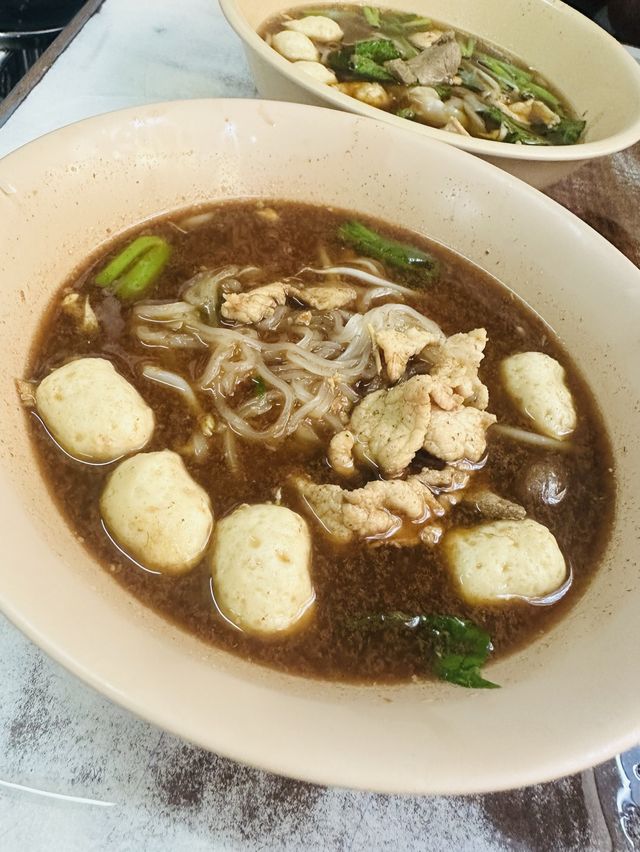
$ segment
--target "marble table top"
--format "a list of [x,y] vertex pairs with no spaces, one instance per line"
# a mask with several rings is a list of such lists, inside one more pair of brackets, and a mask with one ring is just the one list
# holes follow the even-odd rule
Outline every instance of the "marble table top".
[[[323,788],[286,779],[252,769],[195,748],[139,719],[100,696],[51,660],[0,616],[0,848],[6,852],[112,850],[198,850],[325,849],[348,850],[499,850],[595,852],[631,848],[617,824],[616,799],[621,780],[614,762],[558,782],[508,793],[469,797],[397,797]],[[0,130],[0,157],[41,134],[81,118],[127,106],[182,97],[256,97],[239,42],[225,21],[215,0],[107,0]],[[635,208],[629,205],[629,229],[638,223]],[[564,202],[562,187],[555,197]],[[571,199],[571,185],[563,191]]]

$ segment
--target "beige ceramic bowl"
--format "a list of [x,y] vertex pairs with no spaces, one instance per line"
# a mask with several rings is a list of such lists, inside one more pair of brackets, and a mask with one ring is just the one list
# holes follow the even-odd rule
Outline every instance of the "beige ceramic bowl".
[[[640,740],[640,655],[636,650],[640,584],[637,555],[640,458],[637,423],[640,388],[640,273],[603,239],[555,203],[508,175],[450,146],[348,113],[273,102],[227,101],[182,102],[137,108],[91,119],[43,137],[0,162],[0,275],[2,286],[0,353],[1,440],[0,445],[0,605],[7,616],[53,657],[94,687],[146,719],[216,752],[284,774],[318,782],[377,790],[421,793],[486,791],[538,782],[592,765]],[[22,373],[39,321],[57,288],[91,250],[124,229],[151,216],[201,202],[238,197],[287,198],[361,211],[415,229],[451,246],[504,280],[541,312],[562,337],[597,392],[614,445],[619,472],[619,509],[612,541],[595,581],[568,617],[528,649],[490,667],[489,676],[504,688],[483,692],[430,683],[381,688],[349,686],[305,680],[257,667],[206,645],[163,620],[131,597],[97,564],[64,524],[38,472],[13,382]]]
[[266,20],[281,12],[295,7],[337,5],[290,0],[219,0],[229,22],[243,41],[249,64],[259,92],[263,97],[333,107],[384,120],[418,134],[438,139],[478,155],[537,187],[544,187],[562,178],[588,160],[610,154],[628,147],[640,139],[640,67],[614,39],[584,16],[558,0],[384,0],[379,6],[418,13],[479,36],[523,59],[553,81],[588,124],[585,142],[574,146],[535,147],[505,144],[460,136],[405,120],[360,102],[302,74],[261,39],[255,32]]

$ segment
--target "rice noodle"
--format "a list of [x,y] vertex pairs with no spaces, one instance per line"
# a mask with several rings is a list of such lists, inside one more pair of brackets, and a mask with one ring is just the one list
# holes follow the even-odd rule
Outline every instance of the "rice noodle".
[[414,291],[410,288],[397,284],[370,272],[360,269],[347,266],[337,266],[333,267],[325,267],[320,269],[309,267],[303,268],[299,274],[306,272],[327,276],[332,275],[337,275],[345,277],[354,278],[365,283],[387,288],[396,293],[400,293],[404,295],[413,295]]
[[[332,260],[325,245],[321,243],[318,246],[317,253],[318,261],[323,268],[327,268],[332,266]],[[332,284],[340,283],[338,277],[332,274],[327,276],[327,283]]]
[[149,380],[171,388],[181,394],[194,413],[201,414],[201,408],[193,389],[184,378],[172,372],[154,365],[146,365],[142,371],[142,375]]
[[571,443],[567,441],[555,439],[550,437],[505,424],[499,423],[490,427],[493,432],[503,435],[506,437],[544,449],[552,451],[568,452],[574,449]]
[[193,349],[206,348],[206,344],[194,334],[188,333],[180,334],[176,333],[172,333],[170,329],[162,330],[157,330],[151,329],[145,326],[136,326],[132,329],[134,333],[142,343],[150,347],[156,347],[182,349]]
[[372,274],[382,277],[384,273],[384,269],[381,264],[369,258],[359,257],[358,258],[350,259],[347,263],[356,265],[368,271]]
[[[255,326],[213,326],[201,321],[198,310],[185,302],[141,304],[136,306],[134,332],[146,345],[208,350],[209,357],[197,380],[191,383],[173,373],[153,367],[144,369],[147,378],[169,385],[184,395],[191,405],[198,402],[193,388],[208,392],[215,412],[224,426],[224,450],[229,466],[237,465],[236,435],[251,442],[273,442],[295,433],[302,440],[318,440],[312,423],[337,432],[344,426],[335,406],[346,413],[361,397],[354,387],[357,382],[371,380],[376,374],[377,347],[372,339],[371,329],[406,325],[423,328],[438,337],[445,336],[436,324],[409,306],[401,303],[387,303],[360,313],[352,313],[345,309],[312,313],[309,325],[289,324],[290,308],[280,305],[271,317]],[[395,288],[411,292],[362,269],[331,267],[339,274],[347,273],[370,284],[363,296],[396,295]],[[259,378],[264,390],[248,393],[248,380]],[[242,271],[233,268],[233,274],[239,278]]]
[[360,400],[360,397],[358,393],[346,383],[342,382],[337,387],[340,393],[342,393],[350,402],[354,403]]
[[320,444],[320,438],[311,426],[307,423],[304,422],[299,425],[294,434],[297,439],[308,444]]
[[387,287],[377,287],[367,291],[360,299],[360,306],[365,310],[369,309],[372,301],[381,298],[394,295],[394,290]]
[[237,451],[236,439],[230,428],[225,428],[223,435],[223,444],[225,459],[230,470],[236,475],[238,475],[240,468]]
[[478,67],[476,65],[475,70],[476,75],[484,82],[497,98],[502,95],[502,91],[499,85],[496,80],[487,73],[483,71]]
[[324,418],[329,410],[333,400],[334,396],[327,382],[322,384],[318,393],[301,406],[291,417],[289,427],[291,431],[295,431],[302,422],[307,418],[319,420]]
[[393,322],[400,318],[407,324],[420,327],[432,334],[439,339],[444,340],[446,336],[438,324],[413,308],[409,306],[392,303],[384,305],[371,309],[365,316],[369,325],[376,329],[384,326],[387,322],[391,322],[391,316],[393,313]]
[[336,334],[344,328],[345,320],[346,319],[350,318],[350,314],[339,310],[331,311],[331,316],[333,321],[334,331]]
[[180,302],[153,304],[139,304],[134,307],[132,312],[136,318],[142,321],[151,321],[161,323],[169,323],[173,325],[180,321],[185,321],[189,319],[197,319],[197,312],[192,304],[181,301]]
[[269,412],[277,401],[279,394],[275,390],[264,393],[260,396],[245,401],[238,407],[237,412],[241,417],[248,418],[260,416]]
[[335,431],[333,432],[340,432],[343,428],[343,424],[337,415],[331,413],[327,413],[324,418],[325,422]]

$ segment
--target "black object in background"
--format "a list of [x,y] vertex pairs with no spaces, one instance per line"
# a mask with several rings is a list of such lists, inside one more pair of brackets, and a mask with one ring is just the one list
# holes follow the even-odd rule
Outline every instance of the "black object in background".
[[605,0],[564,0],[572,7],[598,22],[614,35],[619,41],[640,47],[640,0],[609,0],[608,4]]
[[84,4],[85,0],[0,0],[0,100],[5,97]]
[[11,30],[18,31],[30,31],[59,29],[63,28],[70,19],[84,4],[85,0],[3,0],[0,4],[0,33]]
[[640,0],[610,0],[608,7],[610,23],[617,38],[625,42],[638,46],[640,46]]
[[591,18],[593,18],[597,13],[606,3],[604,0],[565,0],[569,5]]

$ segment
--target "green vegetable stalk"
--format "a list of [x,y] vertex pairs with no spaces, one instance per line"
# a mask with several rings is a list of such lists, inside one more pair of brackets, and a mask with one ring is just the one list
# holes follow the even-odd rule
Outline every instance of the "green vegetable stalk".
[[171,254],[171,247],[167,241],[157,236],[142,236],[137,238],[106,265],[95,277],[95,282],[98,286],[111,288],[117,297],[123,300],[137,299],[145,295],[164,268]]
[[469,36],[466,40],[459,42],[463,59],[464,58],[470,58],[474,55],[476,43],[476,39]]
[[311,16],[323,16],[339,22],[343,16],[344,12],[340,9],[332,9],[322,6],[324,7],[312,8],[307,8],[300,13],[300,17],[305,18]]
[[358,221],[349,221],[340,226],[338,233],[339,238],[363,254],[404,270],[412,270],[425,277],[432,278],[437,274],[438,264],[435,258],[419,249],[382,236],[373,231]]
[[439,679],[465,687],[488,689],[499,688],[499,685],[485,679],[481,674],[481,668],[486,662],[493,648],[489,635],[470,620],[446,615],[420,615],[414,616],[398,611],[380,615],[368,616],[353,621],[351,628],[378,629],[390,627],[402,628],[412,631],[424,655],[426,663]]
[[533,74],[515,66],[505,60],[501,60],[484,53],[477,53],[477,59],[505,90],[516,90],[524,97],[531,97],[540,100],[560,115],[563,115],[562,106],[558,98],[546,89],[533,81]]
[[377,7],[365,6],[363,8],[363,14],[366,21],[371,27],[378,28],[380,27],[380,11]]
[[422,29],[428,29],[432,26],[430,19],[414,14],[409,14],[385,12],[380,15],[380,29],[382,34],[392,39],[403,59],[408,60],[418,55],[418,50],[412,45],[407,36]]
[[401,53],[391,40],[381,38],[360,41],[330,53],[327,59],[329,65],[336,71],[345,75],[366,80],[388,82],[396,80],[383,66],[384,62],[400,58]]
[[403,31],[414,31],[418,29],[429,29],[431,26],[431,19],[412,13],[406,13],[384,12],[381,16],[381,25],[385,31],[390,32],[395,35],[399,34]]
[[481,52],[475,55],[478,60],[498,81],[503,83],[510,88],[515,89],[532,81],[533,77],[532,73],[526,71],[506,61],[485,53]]

